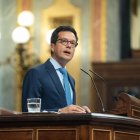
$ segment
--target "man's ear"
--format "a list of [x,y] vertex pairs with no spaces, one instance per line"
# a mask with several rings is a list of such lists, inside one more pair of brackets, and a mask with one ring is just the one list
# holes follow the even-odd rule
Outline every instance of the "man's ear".
[[54,47],[55,47],[53,43],[49,46],[51,46],[51,51],[54,52]]

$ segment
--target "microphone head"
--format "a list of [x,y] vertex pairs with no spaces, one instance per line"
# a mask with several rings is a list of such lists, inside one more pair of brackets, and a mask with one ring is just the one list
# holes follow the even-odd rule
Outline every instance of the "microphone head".
[[92,78],[92,76],[87,72],[81,68],[79,69],[82,71],[89,76],[90,76],[91,80]]

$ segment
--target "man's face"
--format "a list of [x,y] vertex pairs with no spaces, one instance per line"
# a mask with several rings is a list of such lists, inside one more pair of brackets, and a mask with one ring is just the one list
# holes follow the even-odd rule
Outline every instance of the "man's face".
[[75,50],[76,39],[74,34],[72,32],[66,31],[61,31],[63,32],[59,32],[58,37],[56,44],[51,44],[51,51],[53,52],[52,57],[58,61],[62,66],[64,66],[73,58]]

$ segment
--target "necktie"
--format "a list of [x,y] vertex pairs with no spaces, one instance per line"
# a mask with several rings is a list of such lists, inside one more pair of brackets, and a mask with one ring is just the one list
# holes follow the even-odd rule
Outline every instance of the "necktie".
[[63,82],[66,95],[67,105],[68,105],[72,104],[71,97],[70,88],[68,78],[67,72],[65,68],[59,68],[59,70],[63,75]]

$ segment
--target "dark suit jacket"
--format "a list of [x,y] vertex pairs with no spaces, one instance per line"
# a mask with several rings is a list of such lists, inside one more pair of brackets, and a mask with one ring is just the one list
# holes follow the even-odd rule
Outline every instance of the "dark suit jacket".
[[[52,111],[58,111],[58,109],[67,106],[65,94],[63,87],[57,74],[56,71],[53,66],[49,60],[48,59],[45,63],[35,67],[29,70],[26,74],[24,78],[23,84],[22,97],[22,110],[23,112],[27,112],[27,98],[40,97],[42,101],[41,102],[41,110]],[[76,104],[75,86],[75,82],[73,78],[68,74],[69,80],[70,83],[74,94],[73,95],[73,104]]]

